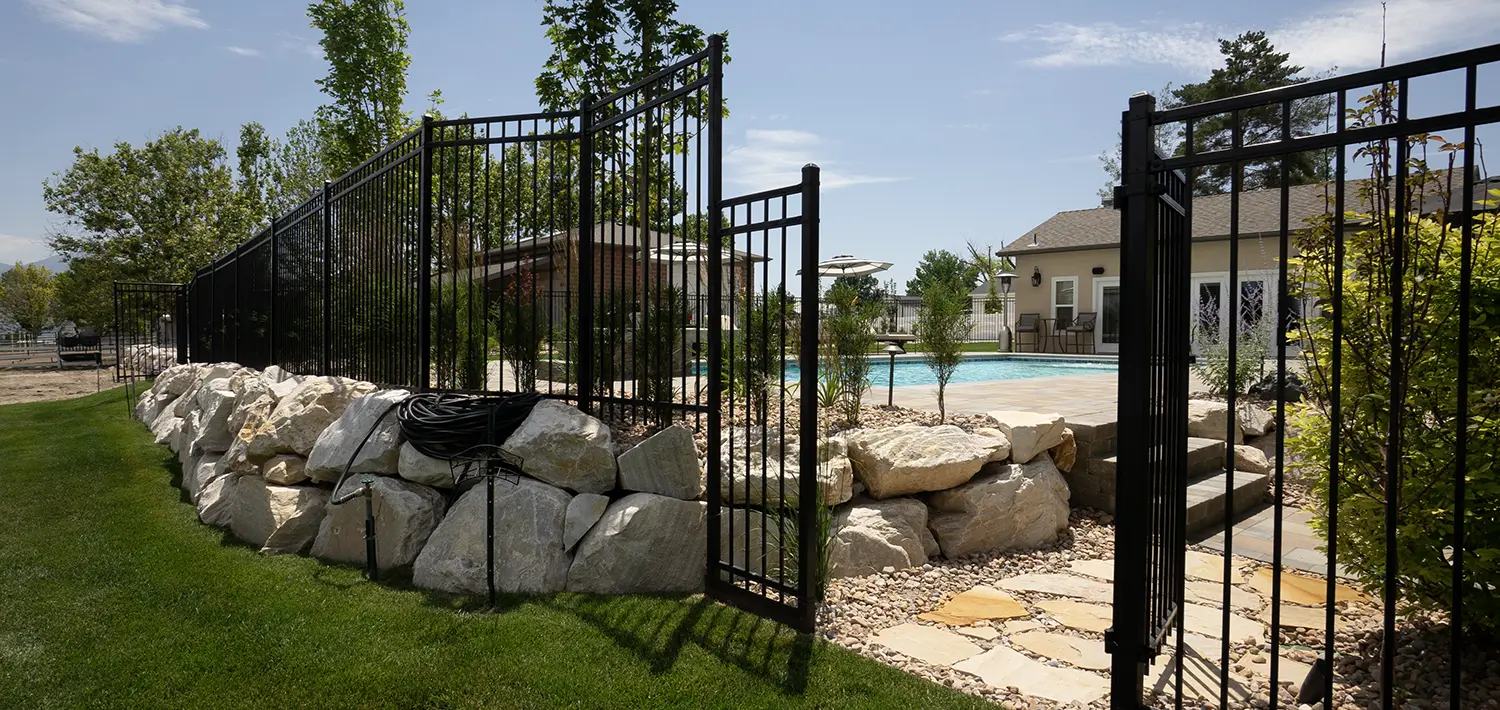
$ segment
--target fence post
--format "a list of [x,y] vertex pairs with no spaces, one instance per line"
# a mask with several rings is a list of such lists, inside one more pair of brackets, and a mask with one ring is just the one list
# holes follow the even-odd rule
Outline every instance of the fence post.
[[579,360],[576,375],[579,408],[586,413],[591,411],[594,380],[595,339],[594,308],[594,248],[593,237],[595,216],[594,193],[594,146],[590,96],[585,95],[580,104],[580,217],[576,232],[579,264],[578,272],[579,322],[577,327]]
[[[818,399],[817,356],[819,324],[818,300],[819,274],[816,265],[819,261],[820,168],[810,163],[802,168],[801,283],[803,302],[801,310],[798,364],[800,372],[799,395],[799,437],[804,444],[799,451],[800,471],[818,471],[818,446],[811,444],[818,440]],[[819,503],[798,505],[798,549],[810,551],[821,549],[816,536],[821,503],[816,475],[799,476],[799,500]],[[811,634],[816,624],[817,565],[819,554],[800,554],[799,558],[798,595],[801,631]]]
[[174,311],[173,318],[177,353],[176,362],[181,365],[189,362],[190,356],[188,339],[190,331],[188,321],[188,307],[187,302],[188,284],[180,284],[175,293]]
[[706,586],[717,582],[722,543],[720,527],[722,459],[719,453],[721,442],[721,370],[723,245],[720,233],[722,190],[721,180],[722,72],[722,36],[710,34],[709,121],[707,168],[708,234],[710,261],[707,302],[701,325],[707,329],[708,400],[707,435],[708,459],[707,553]]
[[233,332],[230,338],[231,344],[231,360],[236,363],[240,363],[240,346],[241,336],[239,329],[241,318],[241,305],[240,301],[241,281],[241,264],[240,255],[242,248],[236,247],[231,254],[232,263],[231,268],[233,279],[232,314],[229,322]]
[[269,228],[270,272],[268,318],[268,341],[267,366],[280,364],[277,354],[277,319],[276,288],[278,280],[278,249],[276,227],[276,217],[272,214]]
[[433,117],[426,113],[422,119],[420,142],[419,226],[418,331],[418,366],[420,370],[415,385],[423,392],[431,389],[431,356],[432,334],[431,311],[432,247],[431,238],[432,216],[432,129]]
[[321,198],[322,240],[322,325],[321,375],[332,375],[331,362],[332,322],[331,287],[332,258],[331,249],[332,239],[331,235],[332,225],[330,206],[330,197],[331,181],[324,180]]
[[[1150,378],[1141,376],[1151,370],[1151,328],[1152,268],[1150,167],[1154,154],[1150,117],[1155,101],[1148,93],[1132,96],[1129,107],[1122,117],[1122,179],[1125,199],[1121,212],[1121,332],[1132,336],[1120,338],[1118,401],[1119,441],[1129,443],[1119,448],[1115,547],[1116,554],[1112,625],[1106,632],[1106,649],[1111,655],[1111,708],[1140,708],[1147,660],[1146,592],[1151,501],[1146,499],[1146,485],[1123,485],[1132,476],[1142,476],[1149,466],[1151,403]],[[1146,299],[1145,305],[1137,309],[1125,302]]]

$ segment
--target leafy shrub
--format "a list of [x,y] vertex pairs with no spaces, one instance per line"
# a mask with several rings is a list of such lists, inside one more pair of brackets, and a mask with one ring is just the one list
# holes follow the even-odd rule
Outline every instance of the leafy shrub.
[[1198,317],[1191,319],[1190,339],[1194,350],[1197,354],[1190,367],[1211,394],[1225,396],[1232,388],[1235,393],[1243,393],[1264,374],[1266,354],[1274,342],[1276,326],[1274,316],[1268,313],[1248,328],[1242,328],[1238,334],[1237,352],[1233,364],[1230,359],[1230,337],[1219,329],[1219,304],[1211,301],[1200,305]]
[[820,377],[836,380],[838,384],[837,412],[852,426],[858,425],[860,403],[864,394],[870,387],[869,375],[872,365],[870,353],[875,344],[874,325],[884,311],[881,301],[861,300],[856,289],[844,284],[835,284],[824,297],[826,309],[822,317],[822,347],[824,352]]
[[767,404],[767,392],[771,387],[781,385],[787,350],[799,325],[795,299],[785,292],[784,288],[779,288],[754,301],[739,300],[735,306],[734,330],[722,342],[721,382],[728,397],[745,404],[750,414],[763,413]]
[[941,421],[945,420],[945,388],[962,360],[963,347],[972,328],[968,296],[963,293],[941,285],[926,289],[914,328],[915,334],[922,344],[924,360],[937,379],[937,397]]
[[506,283],[499,298],[491,305],[489,315],[498,339],[498,348],[502,357],[510,365],[515,377],[517,391],[536,392],[537,376],[541,348],[547,337],[547,331],[541,307],[532,297],[535,282],[532,270],[526,267]]
[[[1463,557],[1465,570],[1463,626],[1490,635],[1500,629],[1500,506],[1500,469],[1495,462],[1500,443],[1500,333],[1500,223],[1492,212],[1474,219],[1471,344],[1468,354],[1458,351],[1461,229],[1442,212],[1419,216],[1419,202],[1393,206],[1394,184],[1388,171],[1377,168],[1353,204],[1376,209],[1346,218],[1343,260],[1336,260],[1334,225],[1331,215],[1318,219],[1297,239],[1301,257],[1291,263],[1305,286],[1300,294],[1325,305],[1301,327],[1310,397],[1293,411],[1292,425],[1301,432],[1286,443],[1313,479],[1312,496],[1321,514],[1338,505],[1337,556],[1366,592],[1382,593],[1385,573],[1385,502],[1395,497],[1398,519],[1398,601],[1424,609],[1450,609],[1453,593],[1452,566],[1455,526],[1455,457],[1459,430],[1457,369],[1461,356],[1469,360],[1469,409]],[[1437,137],[1414,136],[1411,163],[1393,169],[1407,171],[1412,195],[1427,194],[1426,205],[1448,205],[1448,173],[1426,172],[1426,144]],[[1388,490],[1386,469],[1392,387],[1401,406],[1397,489]],[[1335,391],[1332,307],[1340,262],[1342,266],[1342,354]],[[1328,499],[1335,399],[1340,417],[1337,501]],[[1357,153],[1377,166],[1390,165],[1391,144],[1375,142]],[[1375,120],[1375,110],[1387,102],[1376,99],[1354,113],[1363,123]],[[1399,319],[1393,318],[1391,284],[1396,282],[1404,308]],[[1392,263],[1399,254],[1406,269],[1391,280]],[[1312,523],[1327,537],[1326,517],[1315,515]],[[1404,221],[1407,237],[1398,244],[1393,235]],[[1402,368],[1392,368],[1392,335]]]
[[[631,371],[635,383],[634,398],[657,403],[675,402],[677,377],[682,374],[687,355],[683,352],[684,332],[687,321],[686,300],[681,290],[674,287],[649,290],[631,336]],[[661,417],[665,417],[670,410],[664,406],[656,412]]]

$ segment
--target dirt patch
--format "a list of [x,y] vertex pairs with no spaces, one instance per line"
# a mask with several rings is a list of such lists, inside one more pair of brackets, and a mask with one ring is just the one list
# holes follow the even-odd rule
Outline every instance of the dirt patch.
[[95,393],[101,389],[113,387],[112,372],[108,370],[80,369],[61,370],[49,369],[9,369],[0,371],[0,405],[28,402],[48,401],[72,398]]

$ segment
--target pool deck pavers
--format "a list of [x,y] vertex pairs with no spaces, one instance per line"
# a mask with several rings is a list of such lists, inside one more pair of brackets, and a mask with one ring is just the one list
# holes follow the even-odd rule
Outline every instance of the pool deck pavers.
[[[1060,413],[1065,417],[1102,413],[1115,414],[1118,376],[1112,373],[1093,374],[955,383],[949,385],[945,394],[946,410],[951,413],[978,414],[999,410],[1017,410]],[[894,402],[898,407],[937,411],[937,389],[931,385],[910,385],[893,387]],[[887,401],[887,388],[875,386],[864,397],[865,404],[882,405]]]

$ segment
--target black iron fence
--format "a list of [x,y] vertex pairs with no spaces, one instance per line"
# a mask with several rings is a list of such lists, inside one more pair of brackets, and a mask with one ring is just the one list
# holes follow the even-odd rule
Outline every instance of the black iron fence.
[[[1272,525],[1264,656],[1269,666],[1269,697],[1253,698],[1260,706],[1362,704],[1371,696],[1387,709],[1419,695],[1431,706],[1482,706],[1470,691],[1486,670],[1480,640],[1494,637],[1500,602],[1492,552],[1500,535],[1492,491],[1500,428],[1493,348],[1500,344],[1494,316],[1500,235],[1492,183],[1483,173],[1481,133],[1500,123],[1500,103],[1479,100],[1480,75],[1500,67],[1500,44],[1489,47],[1191,106],[1158,111],[1151,95],[1133,97],[1123,119],[1121,344],[1114,626],[1108,634],[1114,707],[1140,707],[1144,676],[1152,662],[1169,664],[1163,689],[1182,707],[1185,655],[1210,664],[1212,691],[1221,707],[1242,699],[1230,643],[1233,586],[1238,582],[1235,517],[1227,514],[1222,533],[1224,560],[1219,648],[1185,650],[1183,487],[1189,483],[1184,456],[1190,282],[1192,265],[1193,194],[1228,191],[1228,313],[1238,312],[1241,237],[1278,239],[1275,284],[1278,304],[1298,299],[1316,306],[1300,316],[1278,307],[1274,355],[1274,447],[1268,483]],[[1290,636],[1283,616],[1287,493],[1292,482],[1302,487],[1327,551],[1318,585],[1324,600],[1313,674],[1289,679],[1281,660]],[[1368,593],[1380,631],[1364,643],[1336,634],[1342,614],[1361,612],[1335,602],[1357,602],[1340,584]],[[1247,229],[1253,187],[1272,198],[1271,230]],[[1320,187],[1313,216],[1293,219],[1293,189],[1309,180]],[[1438,636],[1412,667],[1400,667],[1399,650],[1425,634]],[[1326,131],[1295,131],[1292,116],[1326,110],[1330,125]],[[1261,352],[1238,353],[1240,318],[1229,318],[1228,368]],[[1238,474],[1224,476],[1225,511],[1234,511]],[[1232,387],[1225,398],[1232,413],[1245,401]],[[1236,417],[1225,417],[1225,440],[1236,440]],[[1294,344],[1301,360],[1298,377],[1287,357]],[[1235,470],[1233,446],[1226,448],[1225,469]],[[1414,623],[1411,615],[1428,616],[1435,627]]]
[[184,286],[180,284],[160,283],[116,282],[113,289],[114,329],[112,340],[116,380],[130,384],[142,379],[154,377],[167,367],[187,361],[187,306]]

